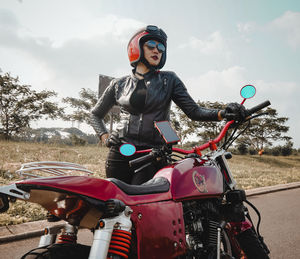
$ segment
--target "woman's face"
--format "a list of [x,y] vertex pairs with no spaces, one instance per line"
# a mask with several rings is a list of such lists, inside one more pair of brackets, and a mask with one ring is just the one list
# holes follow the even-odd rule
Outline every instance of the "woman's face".
[[160,62],[162,56],[162,52],[158,51],[157,44],[159,44],[159,42],[155,40],[150,40],[151,43],[155,42],[156,46],[156,47],[149,47],[146,41],[143,46],[144,56],[147,61],[148,61],[151,66],[157,66]]

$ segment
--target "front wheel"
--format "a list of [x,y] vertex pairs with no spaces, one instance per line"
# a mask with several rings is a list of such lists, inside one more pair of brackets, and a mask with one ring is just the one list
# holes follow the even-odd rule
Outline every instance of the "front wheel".
[[244,252],[246,255],[248,259],[269,259],[268,252],[267,254],[266,250],[256,234],[253,230],[254,229],[249,229],[245,231],[236,236],[236,238],[241,248]]
[[79,244],[55,244],[48,246],[44,247],[36,248],[30,251],[21,257],[21,259],[64,259],[68,258],[77,259],[84,259],[89,257],[90,250],[90,246],[87,246]]

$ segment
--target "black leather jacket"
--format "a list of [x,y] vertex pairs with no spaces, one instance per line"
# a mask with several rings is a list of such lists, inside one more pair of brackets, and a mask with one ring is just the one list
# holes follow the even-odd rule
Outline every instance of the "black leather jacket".
[[154,121],[164,121],[170,119],[170,111],[171,101],[174,101],[190,119],[200,121],[218,121],[218,110],[205,108],[198,106],[188,93],[186,88],[182,82],[174,72],[164,71],[151,71],[144,76],[145,83],[147,91],[144,109],[142,113],[132,107],[130,103],[130,98],[137,85],[139,79],[133,74],[117,79],[112,80],[110,84],[98,101],[94,108],[92,109],[90,122],[99,137],[103,134],[108,132],[103,121],[104,117],[114,105],[119,105],[121,109],[121,119],[116,128],[120,139],[126,142],[129,142],[137,146],[156,146],[163,143],[162,139],[158,132],[154,127]]

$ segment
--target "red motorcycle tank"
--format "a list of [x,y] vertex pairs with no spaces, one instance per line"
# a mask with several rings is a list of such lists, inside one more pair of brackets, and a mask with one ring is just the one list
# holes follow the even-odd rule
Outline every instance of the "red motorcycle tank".
[[221,195],[224,191],[223,184],[223,178],[221,173],[219,169],[213,166],[203,164],[202,160],[195,158],[188,158],[175,163],[171,166],[161,169],[154,177],[164,177],[168,179],[170,183],[170,189],[171,195],[173,200],[177,201],[189,199],[199,199],[203,198],[216,197]]

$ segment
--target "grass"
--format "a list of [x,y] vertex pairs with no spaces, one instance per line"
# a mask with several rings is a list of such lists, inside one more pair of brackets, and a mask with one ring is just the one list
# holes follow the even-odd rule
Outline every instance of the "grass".
[[295,182],[300,181],[300,162],[299,157],[295,156],[286,157],[280,156],[277,157],[264,155],[262,156],[254,155],[256,156],[233,156],[232,160],[229,160],[229,164],[235,178],[237,182],[239,187],[245,189],[249,189],[280,184]]
[[[81,164],[94,172],[94,177],[106,178],[104,168],[107,152],[107,148],[96,146],[64,146],[43,144],[14,142],[0,141],[0,185],[4,185],[19,180],[18,176],[14,172],[20,168],[22,163],[38,161],[63,161]],[[239,187],[245,189],[250,189],[260,187],[300,181],[300,157],[296,156],[283,157],[265,156],[243,156],[235,155],[229,162],[230,167],[237,182]],[[0,226],[20,223],[44,219],[47,212],[37,204],[27,203],[22,201],[11,204],[10,209],[5,213],[1,214],[0,221]]]

